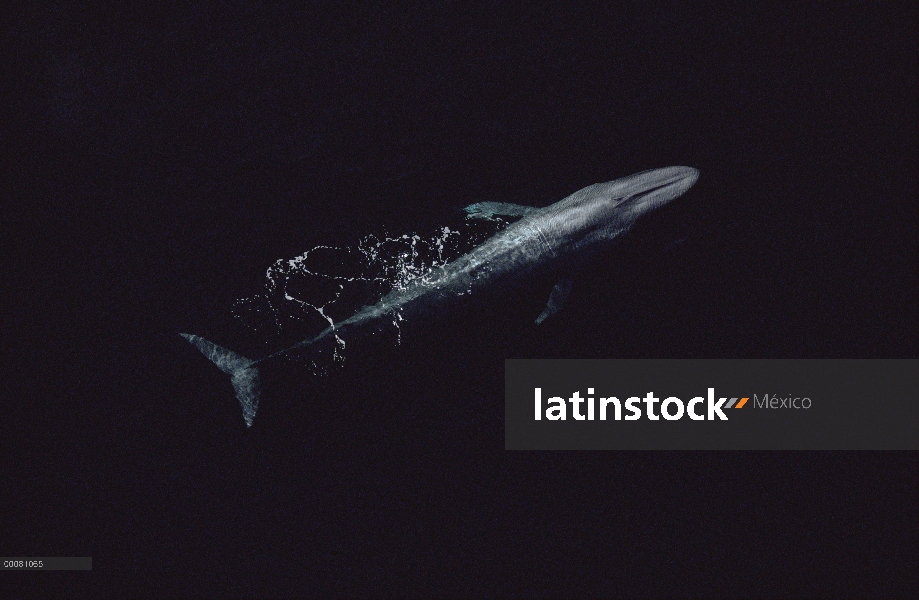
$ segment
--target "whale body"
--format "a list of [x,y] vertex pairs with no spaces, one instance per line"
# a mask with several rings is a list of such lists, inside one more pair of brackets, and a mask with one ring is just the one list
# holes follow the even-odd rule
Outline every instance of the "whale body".
[[[567,266],[602,247],[626,231],[642,216],[681,196],[698,180],[699,172],[694,168],[677,166],[646,171],[605,183],[588,186],[560,201],[543,208],[492,202],[477,203],[464,208],[468,218],[491,218],[496,215],[522,217],[515,222],[456,260],[435,268],[401,288],[392,291],[374,305],[364,307],[348,318],[332,325],[318,335],[257,360],[248,359],[196,335],[180,334],[224,372],[230,375],[247,427],[252,425],[260,401],[258,367],[265,362],[292,355],[326,341],[340,340],[399,312],[417,307],[428,310],[457,295],[473,294],[511,278],[519,278],[540,269],[553,268],[564,273]],[[572,286],[571,279],[563,275],[550,294],[545,310],[536,319],[537,324],[561,310]]]

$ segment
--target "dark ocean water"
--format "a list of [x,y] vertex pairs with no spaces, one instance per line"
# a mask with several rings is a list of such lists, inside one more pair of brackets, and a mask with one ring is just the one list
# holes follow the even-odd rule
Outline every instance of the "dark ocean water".
[[[673,3],[614,8],[504,7],[455,3],[409,10],[197,4],[110,10],[64,4],[19,13],[2,27],[8,67],[10,199],[2,224],[13,292],[3,324],[5,507],[0,533],[5,556],[94,556],[92,573],[3,573],[0,585],[22,595],[330,596],[715,597],[758,596],[911,597],[918,591],[916,453],[506,452],[503,448],[504,358],[917,358],[915,5],[768,8],[750,4],[693,8]],[[266,269],[321,245],[354,245],[366,235],[430,234],[463,224],[463,206],[484,200],[546,206],[588,185],[671,164],[696,167],[702,176],[687,194],[645,220],[579,275],[565,311],[535,326],[554,281],[539,280],[509,296],[412,324],[399,346],[386,341],[354,349],[342,367],[320,381],[298,362],[266,368],[262,406],[252,429],[245,429],[227,379],[176,334],[189,331],[256,358],[295,340],[312,325],[294,320],[273,334],[233,312],[236,301],[264,292]]]

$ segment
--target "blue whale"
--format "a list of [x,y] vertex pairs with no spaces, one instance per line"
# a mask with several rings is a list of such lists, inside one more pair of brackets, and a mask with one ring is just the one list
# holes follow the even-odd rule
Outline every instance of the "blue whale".
[[[391,292],[374,305],[362,308],[352,316],[329,327],[317,336],[257,360],[248,359],[198,336],[187,334],[180,334],[230,377],[247,426],[251,426],[258,408],[260,394],[258,369],[261,364],[300,352],[307,348],[352,337],[361,329],[378,326],[381,320],[392,319],[394,314],[421,307],[427,310],[446,299],[494,287],[497,283],[548,268],[565,273],[567,266],[626,232],[641,216],[660,207],[685,193],[698,180],[699,172],[691,167],[669,167],[642,172],[609,182],[587,187],[545,208],[490,202],[478,203],[466,207],[467,218],[491,218],[497,215],[522,217],[517,221],[454,261],[435,268],[401,288]],[[571,289],[571,280],[564,274],[551,292],[545,309],[535,320],[540,323],[561,309]]]

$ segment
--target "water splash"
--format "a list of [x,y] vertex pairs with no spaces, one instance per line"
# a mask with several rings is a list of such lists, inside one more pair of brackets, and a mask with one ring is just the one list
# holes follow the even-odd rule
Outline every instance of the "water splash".
[[[267,347],[283,345],[311,337],[345,319],[364,306],[373,305],[390,292],[404,289],[418,279],[464,254],[507,225],[509,221],[502,219],[470,220],[451,226],[444,226],[432,234],[368,235],[352,246],[316,246],[291,259],[279,259],[267,269],[264,291],[235,302],[232,313],[249,330],[262,338]],[[344,361],[346,346],[345,340],[335,334],[335,344],[329,362],[333,365]],[[391,315],[396,334],[395,344],[401,343],[401,324],[405,317],[397,311]],[[314,360],[312,364],[314,372],[325,373],[328,369]]]

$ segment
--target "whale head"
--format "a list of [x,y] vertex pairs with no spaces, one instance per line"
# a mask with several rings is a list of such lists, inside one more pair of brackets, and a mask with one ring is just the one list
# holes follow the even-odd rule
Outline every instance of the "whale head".
[[685,193],[698,179],[700,171],[689,167],[676,166],[642,172],[609,182],[592,185],[581,190],[554,205],[541,215],[539,226],[549,246],[557,253],[576,252],[593,245],[613,239],[621,233],[628,230],[642,216],[659,208]]
[[676,166],[642,172],[613,182],[610,191],[608,207],[612,216],[627,228],[644,215],[661,207],[682,195],[695,184],[699,176],[699,170],[690,167]]

